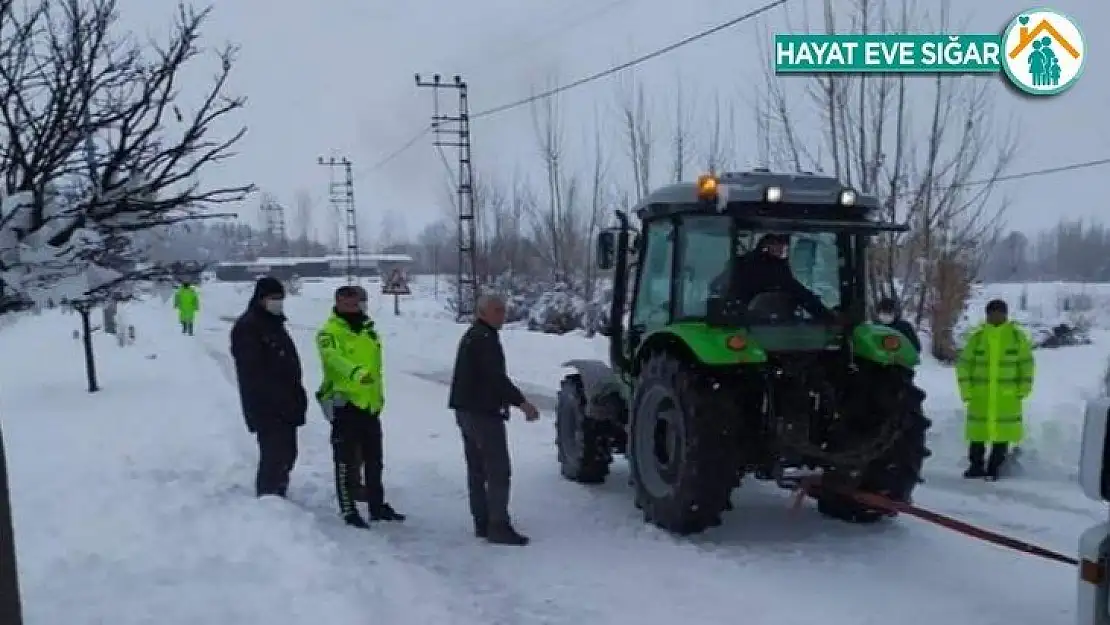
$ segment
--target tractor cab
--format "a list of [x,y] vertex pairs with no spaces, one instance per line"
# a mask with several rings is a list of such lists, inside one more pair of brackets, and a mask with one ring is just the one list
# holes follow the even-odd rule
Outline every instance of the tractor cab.
[[831,178],[809,174],[789,175],[755,171],[702,177],[695,183],[670,185],[651,194],[635,209],[644,230],[633,234],[627,217],[619,213],[620,227],[599,233],[597,258],[601,269],[615,269],[614,290],[632,300],[618,302],[630,311],[626,328],[623,317],[614,314],[609,335],[620,339],[611,356],[616,365],[630,360],[650,336],[665,328],[694,328],[707,338],[698,354],[708,364],[765,362],[771,354],[839,350],[849,343],[860,350],[862,357],[914,366],[918,357],[906,338],[886,327],[866,323],[866,266],[868,242],[879,233],[904,231],[906,227],[877,221],[878,200],[862,195]]

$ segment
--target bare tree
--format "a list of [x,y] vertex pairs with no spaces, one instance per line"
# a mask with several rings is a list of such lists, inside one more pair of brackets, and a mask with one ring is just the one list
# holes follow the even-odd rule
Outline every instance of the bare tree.
[[618,94],[618,106],[627,141],[627,153],[631,163],[635,196],[638,201],[650,193],[653,180],[652,175],[652,167],[654,160],[654,138],[651,115],[643,85],[633,79],[630,84],[621,85]]
[[310,193],[304,190],[296,192],[294,203],[294,221],[296,225],[296,238],[299,255],[303,257],[311,255],[312,242],[315,237],[313,214],[313,201]]
[[380,222],[376,238],[377,242],[377,249],[383,250],[405,244],[408,240],[407,229],[403,215],[392,209],[386,211],[383,215]]
[[[873,248],[869,289],[873,297],[889,295],[900,297],[918,324],[926,320],[932,329],[934,355],[949,360],[954,352],[953,328],[963,310],[972,279],[1006,207],[1006,199],[997,197],[995,182],[1010,165],[1017,143],[1006,120],[998,120],[991,103],[999,84],[978,77],[941,75],[926,81],[899,75],[820,75],[807,82],[803,95],[788,91],[788,83],[768,75],[766,109],[773,115],[773,163],[790,171],[822,171],[863,192],[883,198],[885,218],[911,224],[910,233],[886,236]],[[852,32],[906,32],[925,23],[924,16],[915,14],[911,3],[896,3],[885,0],[855,0],[847,15],[835,13],[828,0],[824,2],[821,31],[835,34],[841,26]],[[942,1],[930,31],[948,31],[948,0]],[[799,101],[817,111],[816,119],[807,119]],[[808,135],[800,129],[813,125],[823,129],[819,135]],[[802,29],[791,24],[791,30],[808,30],[809,15],[805,15]]]
[[682,182],[685,178],[686,169],[690,162],[692,154],[690,142],[690,128],[691,124],[690,113],[685,105],[685,90],[680,76],[676,79],[675,98],[674,104],[675,108],[672,132],[672,178],[674,182]]
[[[134,245],[136,232],[211,215],[213,206],[243,201],[254,186],[211,187],[200,182],[207,167],[229,159],[246,128],[221,136],[217,129],[246,102],[225,92],[236,52],[232,46],[216,51],[217,70],[211,84],[194,95],[192,107],[179,100],[183,71],[202,56],[201,33],[209,11],[179,5],[168,37],[161,44],[120,31],[116,0],[41,0],[30,3],[0,0],[0,175],[7,204],[0,218],[0,278],[10,287],[36,297],[65,298],[80,306],[85,322],[91,306],[130,295],[130,284],[167,274],[162,268],[135,270],[143,252]],[[98,389],[91,360],[89,323],[85,323],[90,391]]]
[[561,227],[565,216],[563,162],[565,141],[557,98],[544,98],[539,104],[533,105],[532,112],[538,148],[545,174],[547,201],[546,210],[535,216],[535,225],[537,244],[541,246],[549,266],[557,277],[564,267],[567,259],[563,249],[564,244]]
[[713,101],[713,106],[704,142],[704,152],[701,158],[705,170],[712,173],[720,173],[728,170],[733,163],[735,144],[734,140],[735,120],[735,109],[730,103],[727,109],[722,110],[721,94],[717,93]]

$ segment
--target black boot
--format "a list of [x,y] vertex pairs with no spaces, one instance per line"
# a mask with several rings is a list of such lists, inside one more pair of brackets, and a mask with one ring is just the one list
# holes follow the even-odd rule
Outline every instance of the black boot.
[[1001,470],[1007,459],[1009,450],[1007,443],[994,443],[991,448],[990,454],[987,461],[986,475],[985,476],[988,481],[997,481],[1000,477]]
[[489,535],[489,526],[488,521],[481,519],[474,519],[474,533],[475,537],[483,539],[487,538]]
[[490,525],[486,541],[492,544],[515,546],[525,546],[529,544],[530,538],[519,533],[508,523]]
[[370,514],[371,521],[389,521],[402,522],[406,519],[406,515],[400,513],[394,510],[389,503],[384,503],[379,505],[371,507]]
[[369,529],[369,524],[363,519],[361,515],[356,512],[344,516],[343,519],[346,524],[353,527],[363,529]]
[[986,477],[987,473],[985,469],[985,461],[986,447],[984,443],[978,442],[974,442],[969,445],[968,457],[969,459],[969,467],[963,474],[964,478],[971,479],[980,479]]

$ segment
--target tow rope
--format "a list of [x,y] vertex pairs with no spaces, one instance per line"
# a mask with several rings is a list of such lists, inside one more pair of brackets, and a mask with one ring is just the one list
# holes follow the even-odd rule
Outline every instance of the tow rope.
[[[1078,559],[1046,548],[962,521],[946,515],[930,511],[910,503],[898,502],[878,494],[855,491],[844,491],[833,489],[833,492],[849,498],[862,505],[885,512],[891,515],[906,514],[935,525],[966,536],[1023,553],[1064,564],[1076,566],[1080,564]],[[796,488],[793,509],[799,509],[806,496],[816,496],[817,492],[824,489],[817,481],[802,479]]]

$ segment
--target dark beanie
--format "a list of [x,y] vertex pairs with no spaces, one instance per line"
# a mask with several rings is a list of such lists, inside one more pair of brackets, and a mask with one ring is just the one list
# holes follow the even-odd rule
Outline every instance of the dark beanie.
[[264,276],[257,280],[251,302],[257,302],[264,298],[276,295],[285,296],[285,289],[281,282],[277,279],[270,276]]

